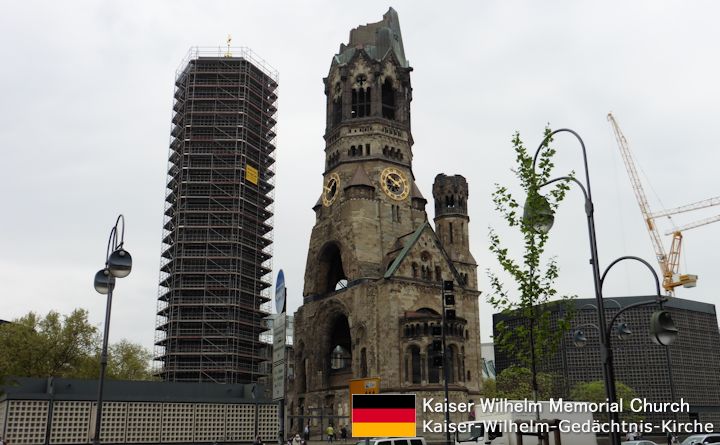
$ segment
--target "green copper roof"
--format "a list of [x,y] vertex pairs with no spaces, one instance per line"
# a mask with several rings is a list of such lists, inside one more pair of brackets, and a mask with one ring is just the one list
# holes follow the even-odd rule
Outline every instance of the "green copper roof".
[[392,276],[395,272],[409,251],[412,247],[417,241],[420,237],[425,228],[429,226],[429,223],[426,221],[417,228],[416,230],[405,244],[403,248],[393,262],[386,272],[383,278],[388,278]]

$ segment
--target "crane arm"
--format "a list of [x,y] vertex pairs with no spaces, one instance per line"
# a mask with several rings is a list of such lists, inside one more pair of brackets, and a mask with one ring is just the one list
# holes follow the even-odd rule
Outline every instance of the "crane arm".
[[717,205],[720,205],[720,196],[719,196],[685,205],[670,209],[660,211],[650,214],[651,218],[655,218],[672,215],[695,210],[709,207]]
[[682,226],[673,230],[666,232],[666,235],[670,235],[677,232],[681,232],[708,224],[718,221],[720,221],[720,215],[715,215],[717,216],[710,217],[693,222]]
[[609,113],[607,117],[613,128],[619,148],[627,170],[632,186],[634,193],[639,204],[643,219],[645,221],[655,252],[656,258],[661,268],[663,275],[667,277],[673,275],[668,266],[667,255],[662,244],[661,236],[653,221],[654,217],[650,211],[648,202],[643,188],[631,153],[627,141],[619,127],[612,113]]

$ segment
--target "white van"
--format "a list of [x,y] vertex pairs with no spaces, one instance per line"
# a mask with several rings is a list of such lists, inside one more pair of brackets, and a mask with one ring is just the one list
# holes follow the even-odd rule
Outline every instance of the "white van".
[[[369,439],[369,445],[426,445],[425,437],[394,437],[392,438],[373,438]],[[366,445],[366,440],[359,440],[356,445]]]
[[[455,445],[517,445],[517,436],[515,432],[508,429],[522,424],[534,423],[539,416],[541,423],[557,423],[562,422],[564,426],[577,425],[585,423],[592,423],[593,418],[591,412],[583,412],[582,408],[573,412],[551,411],[549,402],[536,402],[542,406],[541,412],[528,412],[497,409],[493,411],[483,411],[480,405],[476,405],[475,420],[458,424],[458,430],[455,434]],[[560,432],[560,442],[564,445],[597,445],[595,433],[568,432]],[[550,444],[557,445],[554,437],[555,435],[552,431],[549,435]],[[523,436],[523,443],[534,443],[529,440],[534,436]]]

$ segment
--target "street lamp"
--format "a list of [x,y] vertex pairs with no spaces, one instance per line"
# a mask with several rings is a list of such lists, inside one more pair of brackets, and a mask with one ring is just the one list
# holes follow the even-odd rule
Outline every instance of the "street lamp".
[[[583,193],[585,200],[584,206],[586,215],[590,248],[590,262],[593,274],[593,280],[601,348],[601,359],[607,399],[612,404],[617,402],[610,336],[608,326],[606,322],[602,290],[602,284],[605,276],[612,266],[624,259],[636,259],[648,265],[645,261],[635,257],[625,257],[615,260],[605,271],[601,278],[597,250],[597,242],[594,218],[594,205],[592,199],[586,148],[580,135],[571,129],[558,129],[548,134],[540,144],[533,157],[532,170],[534,174],[538,156],[549,140],[555,135],[562,132],[570,133],[577,139],[581,146],[585,176],[585,185],[573,176],[565,176],[552,179],[531,188],[524,207],[523,217],[532,229],[541,234],[547,234],[553,224],[554,218],[552,208],[546,198],[536,192],[543,187],[558,181],[573,182],[579,186]],[[620,445],[620,432],[611,432],[610,436],[612,445]],[[610,416],[611,423],[619,424],[618,413],[611,409]],[[610,327],[618,315],[625,310],[617,313],[611,321]],[[659,283],[657,289],[657,296],[660,297]],[[658,326],[667,324],[658,320]],[[657,276],[650,266],[658,284]],[[637,306],[631,305],[624,310]]]
[[[601,278],[601,290],[607,274],[614,265],[625,260],[631,260],[641,262],[652,274],[655,282],[656,292],[655,299],[629,305],[619,310],[612,319],[607,329],[606,336],[608,340],[605,354],[609,359],[611,368],[613,365],[613,359],[610,338],[611,328],[615,320],[625,311],[638,307],[657,304],[659,309],[652,314],[650,322],[650,337],[656,344],[664,346],[670,391],[671,402],[675,402],[676,396],[669,345],[676,340],[679,333],[673,322],[669,312],[663,310],[663,304],[668,299],[660,295],[660,282],[657,273],[647,261],[635,256],[623,256],[612,262],[605,270]],[[574,345],[578,347],[583,347],[587,341],[583,331],[578,328],[588,325],[584,325],[575,329],[572,336]],[[622,322],[617,324],[615,331],[616,335],[622,340],[627,339],[632,333],[626,323]],[[677,423],[677,411],[674,416]],[[588,324],[597,329],[596,325]],[[610,299],[606,299],[612,301],[617,301]]]
[[[611,328],[612,324],[608,326],[606,335],[609,339],[614,333],[620,340],[627,340],[632,333],[632,331],[627,322],[618,322],[613,329]],[[573,342],[576,347],[583,347],[587,340],[584,336],[584,332],[580,328],[591,327],[598,330],[600,329],[597,325],[591,323],[587,323],[576,327],[573,331]],[[616,304],[620,312],[624,312],[621,303],[612,298],[604,298],[604,301],[611,302]],[[588,306],[597,311],[597,306],[591,303],[587,303],[580,308],[581,310]],[[578,340],[582,337],[582,341]],[[656,303],[654,301],[650,303]]]
[[[97,292],[107,296],[103,341],[100,359],[100,374],[99,378],[95,428],[93,444],[100,445],[100,440],[104,381],[107,364],[107,355],[110,319],[112,300],[112,293],[115,286],[115,279],[127,277],[130,273],[132,268],[132,257],[124,248],[124,236],[125,222],[124,217],[121,213],[117,219],[115,224],[111,229],[106,251],[105,267],[95,274],[94,287]],[[119,223],[123,222],[118,234]]]

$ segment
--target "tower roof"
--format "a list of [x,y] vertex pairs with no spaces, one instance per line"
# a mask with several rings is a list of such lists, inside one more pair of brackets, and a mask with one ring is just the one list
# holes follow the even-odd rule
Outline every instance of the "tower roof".
[[350,181],[345,189],[355,186],[364,186],[372,188],[375,188],[372,182],[362,166],[358,166],[353,175]]
[[382,60],[392,50],[400,65],[407,68],[410,64],[405,57],[400,28],[398,14],[391,6],[388,11],[384,14],[381,21],[358,26],[350,31],[349,42],[347,45],[341,44],[338,54],[335,55],[334,61],[339,64],[347,63],[352,57],[357,49],[361,49],[372,58],[376,60]]

